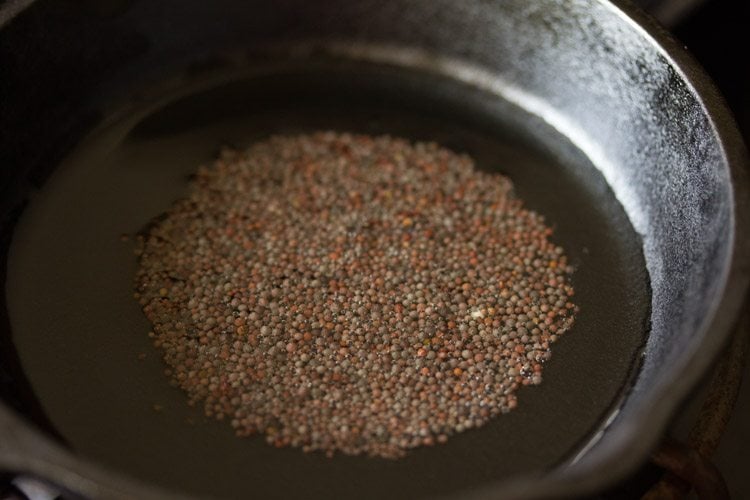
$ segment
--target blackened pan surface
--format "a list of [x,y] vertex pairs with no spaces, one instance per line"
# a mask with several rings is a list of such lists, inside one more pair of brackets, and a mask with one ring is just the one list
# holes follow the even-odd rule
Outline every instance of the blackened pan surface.
[[[295,67],[280,65],[212,85],[187,82],[172,95],[117,110],[110,120],[81,143],[41,189],[33,193],[17,227],[8,261],[7,295],[14,341],[27,376],[54,428],[78,454],[174,490],[200,495],[277,497],[430,497],[457,492],[519,473],[545,470],[573,457],[616,406],[634,372],[648,328],[649,287],[641,243],[603,178],[581,152],[537,118],[484,92],[437,77],[385,66],[353,64],[338,61]],[[541,386],[520,390],[518,409],[489,423],[486,427],[456,436],[445,445],[416,450],[400,461],[304,453],[295,449],[273,449],[260,438],[235,439],[228,424],[206,421],[198,410],[187,407],[184,395],[168,385],[158,351],[149,344],[147,323],[131,294],[135,263],[133,243],[120,241],[122,233],[133,235],[185,192],[187,178],[200,164],[210,162],[222,144],[243,147],[274,133],[291,134],[323,129],[392,134],[416,140],[433,140],[474,157],[480,167],[510,175],[527,206],[545,215],[576,269],[572,278],[580,311],[575,326],[555,346]]]

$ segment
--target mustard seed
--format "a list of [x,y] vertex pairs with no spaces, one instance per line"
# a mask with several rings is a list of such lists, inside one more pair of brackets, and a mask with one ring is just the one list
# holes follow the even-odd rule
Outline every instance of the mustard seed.
[[306,451],[400,457],[410,448],[445,443],[451,435],[478,427],[518,406],[517,388],[542,382],[542,366],[551,356],[551,345],[572,326],[577,308],[572,301],[571,269],[563,250],[548,239],[552,233],[541,215],[524,208],[508,178],[476,169],[472,159],[431,143],[411,143],[397,138],[323,132],[305,135],[272,137],[243,151],[224,150],[214,164],[198,168],[186,198],[176,202],[138,241],[134,296],[154,328],[149,335],[164,357],[170,382],[186,391],[189,405],[201,405],[206,416],[228,421],[239,437],[263,433],[271,446],[296,446]]

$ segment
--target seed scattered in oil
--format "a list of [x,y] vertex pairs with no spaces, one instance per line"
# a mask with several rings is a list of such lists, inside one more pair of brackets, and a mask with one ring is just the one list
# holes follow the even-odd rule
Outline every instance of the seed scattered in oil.
[[542,364],[550,358],[550,345],[571,327],[577,307],[571,302],[570,269],[562,249],[551,242],[542,216],[523,207],[507,177],[476,170],[472,160],[431,143],[413,143],[398,138],[323,132],[290,137],[275,136],[242,152],[225,150],[212,165],[199,168],[187,197],[179,201],[137,241],[139,261],[134,296],[153,326],[152,340],[163,355],[171,382],[186,391],[191,405],[201,404],[207,416],[228,421],[239,437],[263,432],[270,445],[300,447],[305,450],[399,458],[410,448],[444,442],[453,434],[480,426],[517,406],[516,391],[520,386],[541,383]]

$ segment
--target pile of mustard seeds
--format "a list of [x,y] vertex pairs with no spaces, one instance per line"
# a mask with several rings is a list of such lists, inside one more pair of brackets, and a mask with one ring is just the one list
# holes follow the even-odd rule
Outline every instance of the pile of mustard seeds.
[[154,345],[162,351],[170,379],[187,393],[191,404],[202,404],[207,416],[229,421],[239,437],[262,433],[271,445],[300,447],[305,450],[399,458],[410,448],[444,442],[452,435],[479,426],[517,406],[516,391],[522,385],[539,384],[552,343],[571,327],[577,307],[571,302],[570,272],[563,249],[550,242],[543,217],[523,207],[507,177],[477,170],[470,158],[430,143],[413,143],[397,138],[323,132],[306,135],[273,137],[242,152],[225,150],[212,165],[199,168],[186,198],[177,202],[139,238],[135,296],[152,324]]

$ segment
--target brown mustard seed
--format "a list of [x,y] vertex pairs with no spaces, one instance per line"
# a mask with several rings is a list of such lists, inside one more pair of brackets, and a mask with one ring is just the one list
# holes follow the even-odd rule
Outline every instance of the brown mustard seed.
[[228,421],[239,437],[265,433],[268,444],[323,451],[397,458],[413,447],[445,442],[451,434],[478,427],[517,406],[515,391],[522,385],[541,383],[542,364],[550,357],[550,345],[571,327],[577,308],[571,301],[570,268],[562,249],[553,244],[542,216],[524,208],[507,177],[476,170],[472,160],[431,143],[414,143],[395,138],[321,132],[291,137],[273,137],[242,152],[225,150],[212,165],[199,168],[187,197],[179,201],[139,240],[134,296],[153,325],[153,342],[162,352],[171,382],[186,391],[191,405],[201,404],[207,416]]

